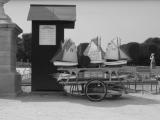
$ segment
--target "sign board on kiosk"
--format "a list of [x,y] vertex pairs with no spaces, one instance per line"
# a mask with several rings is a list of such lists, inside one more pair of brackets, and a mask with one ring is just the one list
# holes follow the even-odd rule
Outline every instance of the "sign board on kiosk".
[[40,25],[39,28],[39,44],[42,45],[56,45],[56,25]]
[[57,83],[56,79],[52,78],[51,74],[56,72],[57,70],[56,66],[53,65],[50,61],[60,47],[64,39],[64,29],[68,28],[66,29],[74,28],[76,17],[76,6],[74,5],[41,5],[33,4],[35,5],[30,5],[30,8],[28,16],[28,20],[32,20],[32,53],[31,58],[32,58],[31,62],[32,66],[32,91],[58,91],[62,90],[62,87]]

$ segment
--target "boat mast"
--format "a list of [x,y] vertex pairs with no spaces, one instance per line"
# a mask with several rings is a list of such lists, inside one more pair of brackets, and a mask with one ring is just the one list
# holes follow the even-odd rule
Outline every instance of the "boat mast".
[[120,47],[119,38],[117,36],[117,40],[118,52],[118,60],[120,60]]

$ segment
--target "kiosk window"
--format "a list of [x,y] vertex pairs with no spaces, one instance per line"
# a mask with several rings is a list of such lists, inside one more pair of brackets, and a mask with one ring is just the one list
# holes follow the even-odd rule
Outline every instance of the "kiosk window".
[[40,25],[39,28],[39,45],[56,45],[56,25]]

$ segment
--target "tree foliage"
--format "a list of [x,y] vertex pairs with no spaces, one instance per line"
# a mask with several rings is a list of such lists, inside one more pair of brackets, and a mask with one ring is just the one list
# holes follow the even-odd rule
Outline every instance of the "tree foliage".
[[30,33],[26,33],[22,35],[22,38],[19,37],[17,40],[17,51],[16,58],[17,56],[17,61],[23,61],[28,62],[26,61],[31,61],[31,48],[32,34]]
[[27,58],[30,62],[31,60],[31,47],[32,43],[31,45],[32,41],[32,34],[23,34],[22,36],[24,43],[24,49],[26,57],[26,60]]
[[24,46],[23,41],[21,38],[18,38],[16,42],[17,44],[17,51],[16,58],[17,56],[17,61],[21,61],[21,59],[24,59],[25,54],[24,50]]
[[140,44],[135,42],[127,43],[129,44],[122,45],[125,50],[132,59],[132,63],[135,65],[143,65],[148,66],[150,63],[150,57],[151,53],[155,53],[155,57],[156,65],[160,65],[160,38],[148,38],[148,39],[144,41],[144,42]]

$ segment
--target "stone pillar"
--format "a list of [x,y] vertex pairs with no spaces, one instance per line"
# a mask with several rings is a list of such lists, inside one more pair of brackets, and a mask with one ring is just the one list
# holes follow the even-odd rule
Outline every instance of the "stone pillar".
[[[0,0],[0,96],[14,96],[21,92],[21,88],[20,83],[21,83],[21,79],[20,75],[16,72],[16,50],[17,46],[16,45],[16,41],[17,37],[22,31],[16,24],[11,22],[11,20],[4,12],[3,5],[7,0]],[[2,9],[3,11],[1,11]]]

